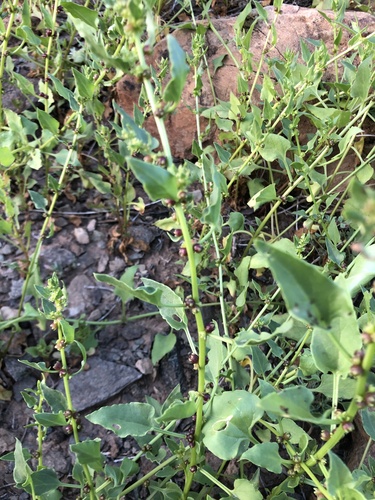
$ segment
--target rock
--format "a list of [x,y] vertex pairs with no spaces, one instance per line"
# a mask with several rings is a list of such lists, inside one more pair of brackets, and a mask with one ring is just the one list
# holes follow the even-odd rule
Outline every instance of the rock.
[[87,232],[84,228],[80,227],[78,227],[74,229],[73,233],[75,238],[78,243],[84,245],[88,244],[90,240]]
[[11,288],[9,294],[9,298],[12,299],[18,299],[20,298],[22,294],[22,290],[24,282],[24,281],[22,278],[17,280],[13,280],[11,284]]
[[89,232],[93,232],[95,229],[97,224],[97,220],[96,219],[92,219],[88,222],[87,227],[87,231]]
[[43,248],[42,249],[40,257],[40,264],[42,272],[42,276],[45,277],[55,271],[59,272],[68,270],[76,265],[76,258],[74,254],[69,250],[60,246],[51,245]]
[[0,315],[3,320],[10,320],[16,318],[18,315],[18,310],[7,306],[4,306],[0,308]]
[[6,243],[0,247],[0,254],[4,255],[5,256],[12,255],[10,254],[14,253],[14,246],[8,243]]
[[143,359],[139,359],[135,364],[135,367],[143,374],[152,374],[154,370],[154,368],[151,359],[147,358],[141,358]]
[[[78,375],[72,377],[69,383],[71,390],[74,408],[78,411],[82,411],[95,406],[101,405],[110,398],[121,392],[126,387],[130,384],[140,379],[142,376],[138,371],[131,367],[103,360],[98,357],[92,357],[88,359],[89,370],[80,372]],[[63,391],[63,381],[61,380],[58,386],[58,390]]]
[[86,275],[82,274],[74,277],[69,285],[67,290],[68,294],[68,313],[69,317],[74,317],[79,316],[84,313],[88,314],[97,306],[101,299],[101,291]]
[[[308,48],[313,48],[308,39],[323,41],[326,45],[329,52],[333,54],[333,42],[334,36],[332,26],[317,9],[301,8],[295,5],[284,5],[276,23],[277,42],[275,47],[270,46],[267,52],[267,59],[278,58],[288,50],[301,55],[301,40],[306,41]],[[192,158],[191,147],[196,135],[195,97],[193,92],[195,84],[191,70],[182,94],[182,99],[175,112],[166,118],[166,125],[173,156],[179,158]],[[219,38],[211,30],[207,30],[206,37],[208,64],[216,97],[223,101],[228,101],[231,93],[237,94],[237,81],[239,70]],[[132,76],[126,75],[116,85],[116,101],[129,115],[133,114],[133,106],[138,104],[139,94],[141,86]],[[241,58],[235,44],[234,25],[236,21],[235,17],[212,19],[213,25],[227,45],[236,60],[240,62]],[[263,55],[268,29],[264,22],[258,22],[252,34],[250,49],[254,69]],[[346,11],[343,22],[349,26],[353,23],[357,23],[364,36],[375,31],[375,17],[367,13]],[[199,107],[206,108],[213,106],[214,100],[207,72],[202,72],[202,92],[199,98]],[[181,29],[173,33],[183,50],[191,56],[191,42],[194,31]],[[153,55],[148,61],[156,67],[161,59],[168,57],[167,42],[163,40],[155,46]],[[151,116],[145,123],[145,127],[153,136],[158,137],[154,120]],[[344,50],[351,35],[348,30],[343,29],[339,50]],[[326,68],[324,77],[327,82],[334,79],[334,65],[332,64]],[[214,127],[210,127],[210,133],[203,141],[211,144],[215,137]],[[223,66],[214,71],[214,60],[224,55]],[[266,8],[270,22],[274,19],[275,13],[272,5]],[[208,121],[201,118],[201,130],[205,130]],[[324,15],[333,18],[334,14],[325,10]],[[259,95],[254,95],[255,103],[259,102]],[[253,72],[249,80],[249,89],[252,84]],[[343,66],[339,63],[339,73],[342,74]],[[354,60],[353,64],[359,63]]]
[[116,275],[123,271],[124,271],[125,267],[126,267],[126,263],[123,258],[115,257],[114,259],[109,262],[109,267],[111,274]]
[[14,450],[15,444],[15,436],[4,428],[0,428],[0,455],[2,455],[7,452]]

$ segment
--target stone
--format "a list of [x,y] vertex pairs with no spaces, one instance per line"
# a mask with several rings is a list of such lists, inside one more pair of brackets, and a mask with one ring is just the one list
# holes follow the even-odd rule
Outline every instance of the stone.
[[21,278],[17,280],[13,280],[11,284],[11,288],[9,294],[9,298],[12,299],[18,299],[20,298],[22,294],[22,290],[24,282],[25,281]]
[[[287,50],[292,51],[301,58],[301,40],[306,41],[308,48],[313,48],[308,39],[323,41],[326,45],[329,52],[333,54],[333,27],[317,9],[300,8],[296,5],[283,5],[275,26],[277,34],[277,42],[275,47],[270,46],[267,55],[267,59],[278,58]],[[181,100],[175,112],[167,117],[165,122],[173,157],[178,158],[192,158],[191,149],[193,140],[197,139],[194,90],[195,84],[192,70],[188,76]],[[231,93],[237,94],[237,79],[239,75],[238,67],[228,53],[222,42],[211,29],[207,29],[206,37],[208,65],[216,98],[223,101],[229,101]],[[116,101],[128,114],[133,115],[133,105],[137,105],[141,86],[133,76],[126,75],[116,84]],[[234,27],[237,17],[211,19],[212,24],[237,61],[241,62],[241,56],[236,48]],[[265,23],[259,21],[252,34],[250,49],[252,54],[253,67],[256,68],[263,54],[266,38],[269,30]],[[350,25],[356,22],[365,36],[375,31],[375,16],[362,12],[345,11],[343,23]],[[202,75],[202,92],[199,98],[199,107],[208,108],[214,105],[214,99],[206,70]],[[173,33],[183,50],[191,56],[191,44],[194,31],[187,29],[180,29]],[[152,57],[147,61],[156,68],[161,59],[168,58],[167,41],[163,40],[156,45]],[[151,116],[146,121],[144,127],[154,136],[159,138],[154,120]],[[343,29],[339,50],[344,50],[351,36],[348,30]],[[333,81],[335,68],[333,63],[325,69],[324,77],[326,81]],[[216,139],[214,127],[210,126],[210,133],[204,139],[204,145]],[[214,60],[224,55],[223,66],[214,71]],[[274,19],[275,13],[273,5],[266,8],[270,22]],[[205,130],[208,123],[207,119],[201,118],[201,131]],[[254,71],[249,79],[249,88],[253,84]],[[254,104],[259,102],[260,97],[254,93]],[[325,10],[324,15],[333,18],[334,14]],[[343,66],[339,63],[339,73],[342,74]],[[359,64],[355,59],[352,64]],[[257,83],[261,83],[261,78]]]
[[87,232],[86,229],[85,229],[81,227],[78,227],[74,229],[73,232],[75,238],[78,243],[84,245],[88,244],[90,240]]
[[[131,367],[103,360],[98,357],[89,357],[88,362],[89,368],[72,377],[69,382],[71,391],[74,408],[78,411],[83,411],[94,406],[103,405],[109,399],[119,393],[130,384],[140,379],[143,376],[138,371]],[[58,390],[63,391],[63,381],[61,380],[58,386]]]
[[18,310],[7,306],[4,306],[0,308],[0,315],[3,320],[10,320],[16,318],[18,315]]
[[87,231],[89,232],[93,232],[95,229],[97,224],[97,220],[96,219],[92,219],[88,222],[87,227]]
[[14,450],[15,444],[15,437],[13,433],[11,433],[4,428],[0,428],[0,455],[2,455],[7,452]]
[[42,276],[46,277],[45,276],[55,271],[59,272],[68,270],[76,265],[76,258],[74,254],[69,250],[60,246],[51,245],[42,248],[40,259],[40,263],[42,271],[43,271]]
[[67,289],[68,295],[68,317],[74,317],[79,316],[84,313],[88,314],[98,305],[101,299],[101,292],[97,285],[89,279],[86,275],[82,274],[83,275],[78,275],[73,278]]
[[111,274],[116,275],[120,273],[121,272],[123,272],[126,266],[126,263],[123,258],[115,257],[114,259],[109,262],[109,267]]

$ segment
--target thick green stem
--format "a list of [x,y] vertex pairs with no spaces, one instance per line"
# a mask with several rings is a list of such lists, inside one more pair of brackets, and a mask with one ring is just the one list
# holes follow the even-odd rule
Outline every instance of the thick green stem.
[[[356,396],[354,397],[345,413],[345,421],[352,422],[358,411],[357,400],[364,398],[366,392],[368,376],[372,367],[375,354],[375,343],[371,343],[367,347],[365,355],[362,364],[363,373],[358,377],[356,389]],[[345,432],[342,423],[335,431],[328,441],[314,454],[306,461],[306,466],[311,467],[324,458],[326,454],[334,448],[344,436]]]
[[[62,378],[63,380],[65,395],[67,402],[67,408],[71,413],[70,424],[72,427],[74,439],[76,443],[80,442],[77,423],[75,416],[75,410],[73,405],[69,383],[69,369],[66,357],[64,342],[65,340],[61,326],[60,321],[57,321],[57,326],[58,340],[62,346],[60,352],[62,368],[64,374]],[[89,496],[90,500],[95,500],[95,494],[94,487],[91,475],[88,467],[86,464],[82,464],[82,466],[86,481],[90,491]]]

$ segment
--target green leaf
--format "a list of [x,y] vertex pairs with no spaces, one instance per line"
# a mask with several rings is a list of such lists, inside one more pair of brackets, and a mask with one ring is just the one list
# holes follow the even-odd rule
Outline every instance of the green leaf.
[[227,58],[227,54],[222,54],[212,60],[213,66],[213,76],[216,72],[216,71],[224,65],[224,60],[226,56]]
[[39,496],[44,495],[49,492],[56,490],[60,486],[62,486],[62,484],[59,480],[55,471],[54,470],[45,468],[31,473],[30,481],[33,485],[34,493]]
[[349,469],[340,458],[331,451],[328,452],[329,457],[330,465],[328,477],[326,481],[327,483],[327,488],[328,492],[336,498],[341,498],[338,494],[339,491],[354,486],[354,481],[351,473]]
[[362,102],[367,98],[369,90],[371,86],[372,58],[373,57],[369,57],[364,60],[361,63],[356,69],[354,81],[351,83],[350,90],[350,95],[355,98],[358,97]]
[[344,288],[339,286],[324,275],[319,268],[307,263],[296,257],[262,241],[257,241],[255,245],[256,249],[267,256],[268,263],[273,275],[281,289],[288,311],[295,318],[323,328],[331,328],[336,318],[348,321],[355,317],[353,305],[348,291]]
[[56,371],[54,370],[49,370],[46,365],[45,362],[37,362],[39,363],[34,362],[30,362],[26,360],[19,360],[19,362],[26,365],[43,372],[49,373],[53,373]]
[[167,40],[169,55],[169,59],[171,63],[171,78],[164,91],[163,96],[164,101],[169,102],[173,102],[174,104],[178,104],[190,69],[186,62],[186,55],[176,40],[172,35],[168,35]]
[[37,117],[41,127],[44,129],[51,131],[54,135],[57,135],[59,131],[59,122],[48,113],[40,109],[37,109]]
[[222,194],[227,192],[227,185],[225,177],[218,170],[212,158],[208,159],[204,157],[203,162],[204,167],[208,172],[209,177],[212,182],[212,189],[208,206],[203,211],[202,217],[201,219],[203,223],[208,224],[216,230],[216,231],[221,232],[222,226],[222,218],[221,214],[222,204]]
[[66,321],[67,320],[62,319],[61,321],[60,319],[60,323],[64,337],[65,340],[67,344],[71,344],[75,339],[75,328]]
[[84,172],[84,174],[85,178],[89,179],[89,180],[97,191],[98,191],[102,194],[108,194],[112,193],[112,187],[110,183],[103,180],[103,176],[100,174],[92,172]]
[[98,437],[93,440],[86,440],[79,443],[74,444],[70,445],[71,451],[76,454],[78,462],[82,465],[88,465],[93,469],[98,472],[102,472],[105,461],[104,456],[100,452],[100,445],[101,441]]
[[332,419],[327,419],[323,416],[315,416],[311,413],[310,408],[314,398],[312,391],[303,386],[298,386],[285,389],[279,392],[271,393],[262,398],[259,403],[259,407],[268,412],[270,412],[283,417],[315,423],[324,424],[328,424],[332,423]]
[[36,150],[32,151],[31,156],[27,163],[27,166],[34,170],[38,170],[42,168],[43,164],[42,162],[42,158],[40,149],[34,149]]
[[161,199],[171,199],[177,202],[178,198],[178,191],[176,176],[159,166],[150,164],[133,157],[127,157],[126,160],[137,179],[139,180],[149,197],[154,201]]
[[94,276],[97,281],[105,283],[112,285],[116,287],[117,291],[121,290],[125,293],[128,293],[135,298],[155,305],[159,304],[162,293],[160,289],[141,287],[134,289],[125,283],[111,276],[104,274],[95,274],[94,272]]
[[40,209],[45,211],[45,209],[47,205],[47,201],[43,196],[36,192],[32,190],[28,190],[30,196],[32,201],[34,204],[36,209]]
[[256,465],[276,474],[280,474],[282,471],[282,465],[284,461],[279,454],[279,445],[274,442],[267,442],[252,446],[252,447],[241,455],[240,460],[247,460]]
[[365,247],[362,253],[356,256],[350,265],[346,277],[341,274],[336,278],[335,282],[341,286],[345,287],[353,298],[360,290],[362,286],[367,285],[373,278],[375,274],[375,245],[371,245],[366,247]]
[[185,331],[188,327],[188,322],[182,298],[167,286],[158,282],[147,278],[143,278],[142,281],[147,288],[159,291],[160,295],[158,295],[159,300],[156,304],[162,317],[166,320],[169,325],[176,330],[184,329]]
[[275,134],[270,134],[266,136],[264,143],[263,148],[260,149],[260,153],[263,159],[271,162],[277,159],[284,161],[286,161],[286,155],[287,151],[291,148],[290,142],[285,138],[279,135]]
[[79,106],[76,100],[72,91],[63,86],[63,85],[55,76],[51,75],[49,75],[54,85],[56,91],[60,96],[64,98],[68,101],[70,106],[73,111],[77,111],[79,110]]
[[176,335],[172,332],[167,335],[164,335],[160,333],[156,334],[153,345],[151,355],[151,359],[154,366],[167,354],[173,349],[176,343]]
[[46,427],[63,426],[67,425],[66,424],[66,420],[63,414],[64,413],[37,413],[34,417],[37,422],[42,425]]
[[252,481],[245,479],[236,479],[234,482],[233,497],[239,500],[261,500],[264,498],[259,490],[259,486]]
[[114,432],[119,436],[123,438],[129,436],[138,437],[144,436],[154,427],[154,416],[155,410],[150,404],[144,403],[133,402],[128,404],[120,404],[107,407],[103,407],[96,411],[90,414],[86,418],[92,423],[100,425],[105,428]]
[[67,12],[75,18],[79,19],[93,28],[97,28],[98,16],[97,12],[80,5],[72,2],[62,1],[61,5],[64,9]]
[[[338,393],[338,398],[346,400],[352,399],[355,395],[356,391],[356,387],[357,381],[351,378],[347,378],[345,379],[340,379]],[[323,393],[327,398],[332,399],[334,382],[334,376],[331,374],[322,374],[321,381],[319,386],[313,389],[313,392]]]
[[230,460],[241,456],[250,443],[250,435],[251,429],[256,422],[262,417],[263,413],[259,406],[259,398],[253,394],[243,390],[238,390],[231,392],[226,392],[221,395],[215,397],[212,404],[212,409],[207,421],[203,428],[203,442],[211,452],[221,459],[226,460]]
[[74,68],[72,68],[73,73],[76,85],[76,89],[80,98],[84,100],[92,100],[95,88],[94,83],[77,70]]
[[43,395],[46,401],[50,407],[53,413],[63,412],[68,409],[67,401],[63,393],[57,390],[48,387],[44,381],[41,382],[41,387]]
[[8,167],[15,161],[15,157],[12,153],[10,149],[7,147],[0,147],[0,164],[3,166]]
[[351,359],[355,351],[361,347],[362,343],[356,319],[355,317],[351,317],[334,318],[331,323],[329,328],[323,328],[315,327],[312,334],[311,351],[315,363],[318,369],[324,373],[330,372],[345,375],[348,371],[352,363]]
[[15,465],[13,473],[13,477],[16,485],[22,485],[30,476],[31,470],[26,461],[24,455],[21,442],[16,438],[16,441],[14,455]]
[[367,408],[363,410],[360,413],[362,420],[363,427],[366,432],[371,438],[373,440],[375,440],[375,412],[370,410],[371,409]]
[[249,207],[254,209],[254,211],[266,203],[277,200],[277,197],[275,188],[275,184],[270,184],[265,187],[257,192],[249,201],[247,204]]
[[185,401],[175,400],[162,414],[161,416],[155,419],[159,423],[164,422],[168,422],[174,420],[178,420],[188,418],[196,413],[196,406],[195,402],[191,401]]
[[[138,269],[138,265],[134,265],[127,268],[126,270],[120,278],[120,281],[124,283],[129,287],[133,287],[131,286],[134,285],[134,277]],[[122,301],[124,304],[126,303],[133,298],[133,295],[126,290],[115,287],[115,288],[114,292],[116,296],[120,297]]]

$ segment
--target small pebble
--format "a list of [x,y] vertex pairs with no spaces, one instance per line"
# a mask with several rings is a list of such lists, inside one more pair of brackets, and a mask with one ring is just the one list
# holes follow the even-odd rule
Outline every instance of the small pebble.
[[92,232],[94,231],[96,227],[97,221],[96,219],[93,219],[89,221],[87,225],[87,231]]
[[80,227],[74,229],[74,236],[77,242],[84,245],[89,243],[89,236],[87,232],[84,228]]

